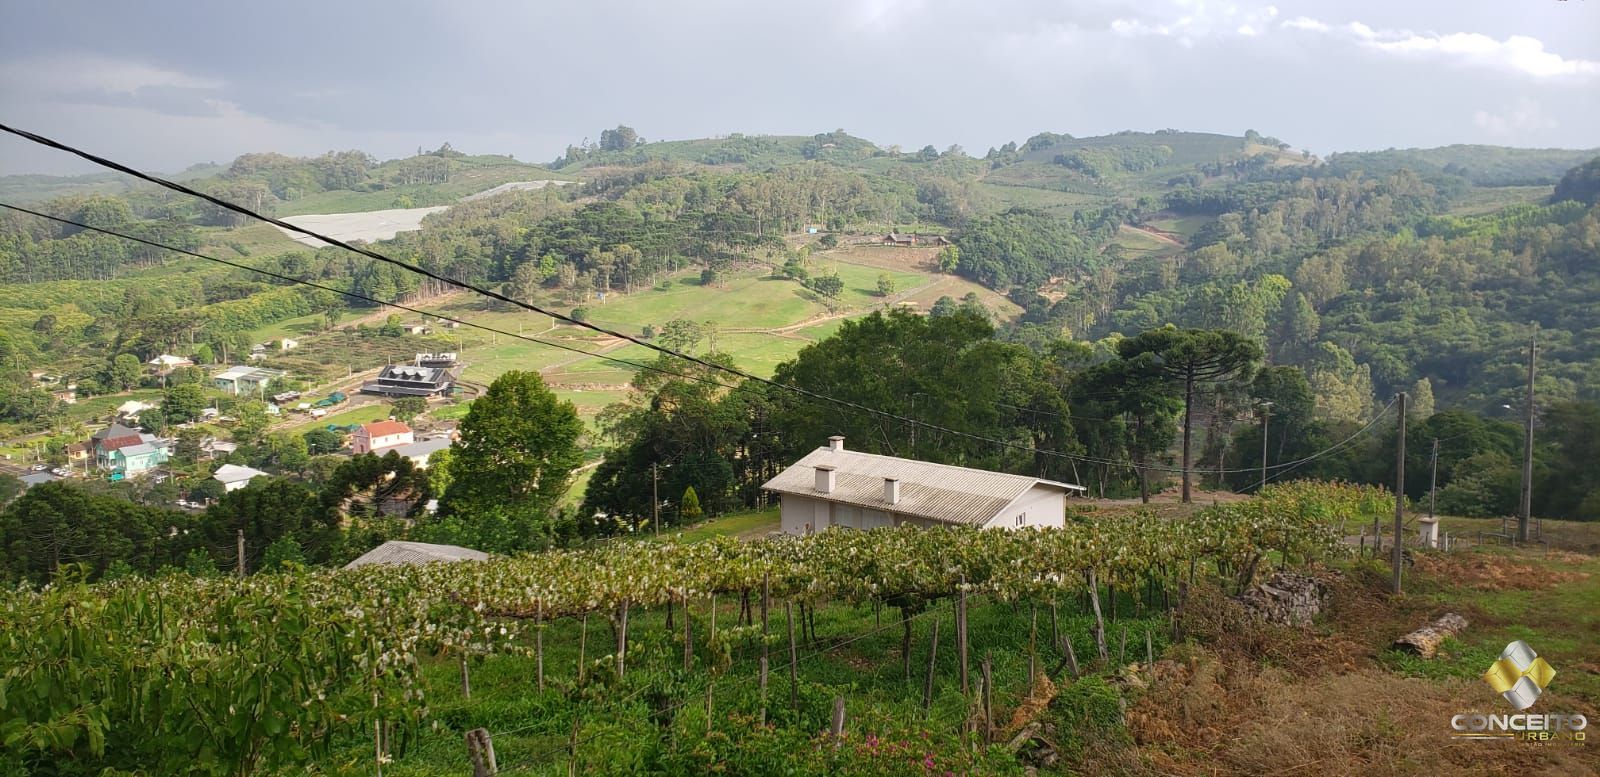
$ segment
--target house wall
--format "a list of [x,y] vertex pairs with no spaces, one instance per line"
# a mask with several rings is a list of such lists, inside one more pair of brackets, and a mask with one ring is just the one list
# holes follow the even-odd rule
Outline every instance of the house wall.
[[352,454],[362,454],[385,448],[414,443],[413,433],[409,432],[371,437],[358,430],[353,436],[352,443]]
[[[1015,529],[1029,527],[1063,527],[1065,514],[1065,495],[1061,490],[1035,485],[1013,502],[1004,510],[984,524],[985,528]],[[1018,525],[1019,517],[1024,520]]]
[[829,527],[830,503],[823,500],[785,493],[781,496],[780,517],[780,529],[786,533],[800,535],[809,531],[814,532]]

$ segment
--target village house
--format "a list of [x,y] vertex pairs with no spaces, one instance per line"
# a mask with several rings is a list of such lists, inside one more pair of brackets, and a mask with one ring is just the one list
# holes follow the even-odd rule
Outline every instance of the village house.
[[245,487],[256,477],[267,476],[268,473],[249,467],[223,463],[211,477],[223,484],[225,493],[234,491]]
[[907,247],[914,246],[917,242],[917,236],[913,234],[891,232],[884,236],[881,241],[883,245]]
[[266,389],[272,381],[285,377],[288,373],[282,370],[244,366],[233,366],[215,375],[213,379],[216,388],[235,396],[263,395]]
[[1037,478],[845,450],[843,437],[834,436],[826,447],[818,448],[761,486],[781,496],[781,530],[790,534],[804,534],[832,527],[860,530],[894,526],[962,526],[1012,529],[1064,526],[1066,497],[1070,492],[1085,490],[1080,486]]
[[351,451],[353,455],[360,455],[412,444],[414,440],[412,429],[404,423],[396,420],[385,420],[361,425],[352,433]]
[[193,361],[189,358],[167,354],[163,354],[150,359],[146,364],[152,368],[152,372],[158,375],[167,375],[173,370],[179,367],[193,366]]
[[114,452],[123,447],[138,445],[144,441],[140,432],[119,423],[114,423],[109,426],[94,433],[88,443],[96,467],[103,470],[108,470],[112,468]]

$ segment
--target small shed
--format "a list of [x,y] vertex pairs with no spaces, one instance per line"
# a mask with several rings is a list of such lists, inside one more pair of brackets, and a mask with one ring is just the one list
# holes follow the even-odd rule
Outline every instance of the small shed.
[[488,554],[472,549],[459,546],[392,540],[380,545],[345,565],[345,570],[372,564],[405,565],[416,565],[438,562],[487,561]]

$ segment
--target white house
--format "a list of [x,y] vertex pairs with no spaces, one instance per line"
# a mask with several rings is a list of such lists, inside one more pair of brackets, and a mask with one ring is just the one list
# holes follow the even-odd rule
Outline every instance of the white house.
[[413,431],[405,423],[394,420],[385,420],[361,425],[352,435],[351,449],[353,456],[411,444],[414,442]]
[[986,528],[1063,527],[1066,495],[1073,491],[1084,491],[1083,487],[1043,479],[845,450],[843,437],[834,436],[826,447],[818,448],[763,485],[763,489],[781,494],[781,530],[791,534],[803,534],[831,527],[862,530],[893,526],[969,526]]
[[116,414],[118,418],[125,418],[136,417],[144,411],[156,407],[156,405],[136,400],[131,399],[119,405],[116,410]]
[[167,354],[161,354],[149,360],[146,364],[152,367],[159,374],[165,374],[178,367],[193,366],[194,362],[189,358]]
[[213,474],[213,478],[223,484],[225,492],[230,492],[246,487],[253,478],[267,475],[268,473],[248,467],[229,464],[224,464]]
[[233,395],[263,395],[267,386],[274,380],[285,377],[288,373],[282,370],[244,366],[233,366],[215,375],[213,379],[216,388]]

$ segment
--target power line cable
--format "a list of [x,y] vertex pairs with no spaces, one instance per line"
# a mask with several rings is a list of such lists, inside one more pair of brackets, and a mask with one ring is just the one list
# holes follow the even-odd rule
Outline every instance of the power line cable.
[[735,387],[706,377],[680,373],[657,366],[588,351],[564,344],[509,331],[397,303],[381,301],[371,297],[260,268],[167,245],[123,232],[91,225],[0,201],[0,207],[33,216],[131,241],[292,283],[326,291],[371,303],[395,308],[477,329],[653,372],[730,389]]
[[[411,271],[442,284],[473,291],[483,296],[619,339],[717,371],[724,372],[814,400],[828,403],[888,419],[920,426],[927,429],[1029,453],[1110,466],[1128,466],[1128,462],[1044,449],[950,428],[815,392],[805,388],[779,382],[643,340],[639,338],[512,298],[504,294],[447,277],[437,272],[389,257],[365,247],[359,246],[268,216],[178,183],[149,174],[47,137],[1,123],[1,130],[33,142],[74,155],[96,164],[189,196],[195,197],[227,210],[307,236],[375,260]],[[1224,474],[1259,471],[1258,467],[1237,470],[1188,468],[1190,474]],[[1177,474],[1186,471],[1180,468],[1145,466],[1147,470]]]

